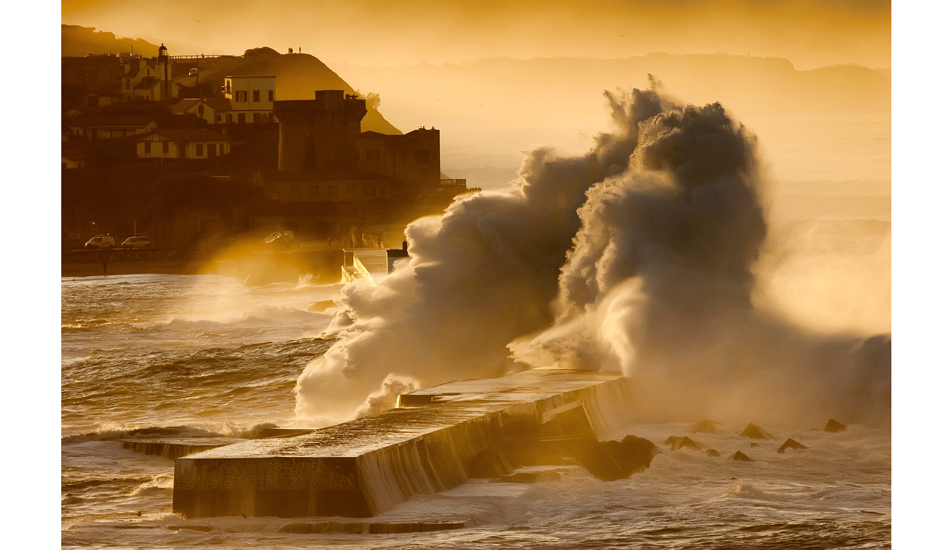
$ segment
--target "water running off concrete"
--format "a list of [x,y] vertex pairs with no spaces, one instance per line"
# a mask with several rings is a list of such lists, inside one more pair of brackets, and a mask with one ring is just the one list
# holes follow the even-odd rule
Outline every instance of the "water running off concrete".
[[387,255],[385,250],[364,248],[344,250],[344,258],[342,268],[342,280],[349,283],[361,278],[365,279],[376,285],[388,274],[387,263]]
[[173,510],[187,517],[238,516],[328,516],[371,517],[415,496],[431,494],[458,486],[470,478],[473,459],[482,453],[502,451],[506,426],[540,426],[566,413],[574,417],[582,410],[595,434],[605,434],[611,427],[610,411],[617,409],[626,396],[626,383],[619,374],[552,369],[534,369],[495,379],[458,381],[401,396],[397,408],[295,437],[244,441],[177,459],[175,467]]

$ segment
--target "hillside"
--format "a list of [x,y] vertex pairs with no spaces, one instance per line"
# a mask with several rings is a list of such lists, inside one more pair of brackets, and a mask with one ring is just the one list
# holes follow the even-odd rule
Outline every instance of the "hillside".
[[133,52],[148,56],[155,53],[159,46],[142,39],[117,38],[112,32],[96,31],[95,28],[63,24],[61,28],[61,57],[79,57],[91,54],[98,54],[128,52]]
[[[340,89],[353,94],[357,90],[344,80],[320,60],[310,54],[281,54],[271,48],[264,47],[247,50],[244,56],[225,56],[195,60],[175,61],[174,75],[187,74],[190,67],[200,68],[201,82],[210,83],[213,90],[219,90],[227,75],[272,75],[277,77],[277,98],[286,100],[301,99],[312,99],[315,90],[330,89]],[[134,51],[148,57],[157,52],[158,46],[140,39],[116,38],[113,33],[97,31],[93,28],[62,24],[62,57],[80,57],[90,54],[114,53]],[[391,134],[403,133],[384,118],[376,107],[367,104],[368,112],[362,122],[362,130]]]
[[[349,94],[356,93],[356,89],[344,80],[319,59],[309,54],[281,54],[270,48],[256,48],[245,52],[244,57],[222,57],[211,60],[206,68],[202,69],[202,79],[210,77],[223,82],[224,76],[259,75],[271,75],[277,77],[277,94],[279,99],[289,100],[304,99],[313,99],[315,90],[330,89],[340,89]],[[362,122],[362,130],[367,131],[374,131],[386,134],[399,134],[403,133],[385,119],[379,110],[368,104],[367,113]]]

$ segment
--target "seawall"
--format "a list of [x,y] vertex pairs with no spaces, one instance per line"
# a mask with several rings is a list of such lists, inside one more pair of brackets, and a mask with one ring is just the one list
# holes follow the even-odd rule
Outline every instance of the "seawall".
[[455,487],[472,476],[473,459],[483,453],[503,453],[510,427],[539,426],[553,421],[562,413],[575,415],[582,410],[595,434],[610,432],[612,411],[622,409],[627,396],[626,381],[619,374],[551,369],[534,369],[495,379],[458,381],[402,396],[396,409],[290,438],[245,441],[176,459],[172,510],[187,517],[236,516],[327,516],[372,517],[416,495],[431,494]]
[[339,282],[344,252],[338,248],[307,248],[284,251],[259,251],[254,253],[234,254],[208,252],[203,255],[197,251],[163,248],[91,250],[79,250],[63,253],[61,257],[61,277],[143,274],[174,274],[178,275],[213,274],[236,277],[252,285],[260,285],[278,282],[296,282],[300,276],[308,274],[328,283]]

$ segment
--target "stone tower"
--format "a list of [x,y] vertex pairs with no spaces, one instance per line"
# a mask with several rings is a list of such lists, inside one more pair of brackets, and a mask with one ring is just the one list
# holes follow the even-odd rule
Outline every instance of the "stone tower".
[[274,117],[280,122],[278,171],[319,171],[329,169],[352,169],[356,167],[359,156],[358,142],[361,130],[361,121],[367,112],[364,100],[352,95],[344,95],[344,90],[315,90],[315,100],[283,100],[274,102]]

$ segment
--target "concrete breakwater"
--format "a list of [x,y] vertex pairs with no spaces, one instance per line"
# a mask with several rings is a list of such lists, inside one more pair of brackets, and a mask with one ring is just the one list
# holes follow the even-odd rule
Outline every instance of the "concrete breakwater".
[[204,437],[200,438],[174,438],[152,439],[119,439],[124,448],[149,455],[159,456],[170,459],[175,459],[192,454],[238,442],[238,438],[216,437]]
[[628,389],[620,374],[553,369],[534,369],[495,379],[458,381],[401,396],[396,409],[294,437],[245,441],[176,459],[172,509],[185,517],[245,516],[326,516],[371,517],[413,497],[450,489],[477,475],[473,470],[484,455],[494,455],[502,465],[511,433],[525,433],[554,422],[562,415],[570,416],[573,423],[581,412],[588,427],[596,434],[604,434],[615,428],[613,414],[623,408]]

